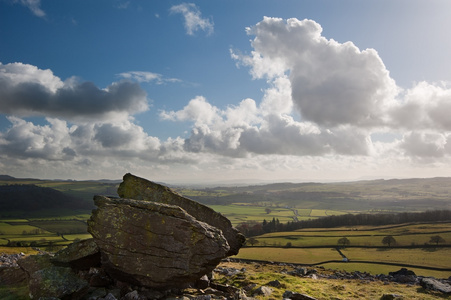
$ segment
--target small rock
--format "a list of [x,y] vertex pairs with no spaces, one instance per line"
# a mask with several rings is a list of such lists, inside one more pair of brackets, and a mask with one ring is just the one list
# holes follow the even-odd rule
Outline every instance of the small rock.
[[139,293],[135,290],[134,291],[127,293],[123,298],[122,296],[121,300],[139,300],[141,299]]
[[206,274],[205,276],[204,274],[199,280],[197,280],[195,284],[196,288],[201,289],[206,289],[209,285],[210,281]]
[[117,300],[117,299],[112,293],[108,293],[105,297],[105,298],[102,299],[106,300]]
[[443,283],[438,280],[434,278],[422,278],[420,282],[421,286],[426,289],[438,291],[447,294],[451,294],[451,285],[446,283]]
[[396,294],[385,294],[379,299],[382,300],[390,300],[399,299],[403,299],[403,296]]
[[273,291],[273,289],[265,286],[261,286],[254,291],[254,295],[260,295],[266,297],[267,297],[271,295]]
[[296,293],[288,290],[284,292],[283,297],[284,299],[301,300],[318,300],[315,298],[304,294],[298,293]]
[[277,288],[279,288],[281,285],[280,281],[276,280],[272,281],[271,280],[268,284],[267,282],[267,285]]

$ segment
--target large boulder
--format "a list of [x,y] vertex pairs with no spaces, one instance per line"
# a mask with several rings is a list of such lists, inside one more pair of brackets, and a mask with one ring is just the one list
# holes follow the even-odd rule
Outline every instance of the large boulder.
[[156,288],[179,287],[190,282],[195,281],[205,274],[213,270],[222,258],[226,257],[230,250],[229,245],[221,230],[196,219],[178,206],[142,200],[111,198],[96,195],[93,200],[98,208],[92,212],[91,217],[88,221],[88,230],[92,235],[101,252],[101,264],[110,276],[118,280],[138,285]]
[[124,175],[123,180],[118,189],[118,193],[119,197],[140,200],[146,200],[154,202],[178,206],[182,208],[189,214],[199,221],[206,223],[221,230],[228,242],[230,249],[227,255],[229,256],[238,254],[239,250],[243,245],[245,241],[245,237],[236,229],[232,225],[228,218],[208,207],[188,198],[184,197],[167,187],[156,183],[133,175],[128,173]]

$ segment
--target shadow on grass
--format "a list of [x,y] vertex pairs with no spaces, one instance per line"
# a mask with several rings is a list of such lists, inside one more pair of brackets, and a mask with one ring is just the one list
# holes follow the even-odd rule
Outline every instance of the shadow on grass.
[[386,247],[384,248],[377,248],[377,251],[382,251],[380,252],[385,251],[383,252],[391,250],[394,248]]
[[438,249],[434,247],[425,247],[427,248],[422,248],[422,251],[429,252],[434,252],[438,251]]

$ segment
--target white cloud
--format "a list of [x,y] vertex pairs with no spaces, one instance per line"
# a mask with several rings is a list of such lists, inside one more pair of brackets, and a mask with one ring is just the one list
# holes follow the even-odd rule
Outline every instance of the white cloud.
[[41,9],[41,1],[39,0],[15,0],[16,4],[17,2],[30,9],[31,12],[35,15],[39,17],[44,17],[46,16],[45,12]]
[[130,72],[125,72],[117,74],[119,76],[123,78],[132,80],[136,81],[140,83],[147,82],[156,82],[156,84],[160,85],[166,83],[181,82],[181,80],[180,79],[172,78],[165,78],[162,74],[144,71],[128,71]]
[[[321,25],[311,20],[265,18],[247,31],[255,36],[251,42],[253,50],[248,56],[232,50],[231,56],[238,64],[248,66],[252,77],[267,79],[267,86],[261,101],[245,98],[236,105],[217,107],[200,95],[191,99],[184,107],[171,111],[160,111],[161,121],[182,122],[191,126],[187,138],[173,137],[163,141],[149,134],[133,120],[132,115],[148,109],[147,96],[138,83],[153,82],[160,84],[177,80],[153,72],[133,71],[117,74],[128,81],[115,82],[103,90],[88,82],[80,82],[73,78],[63,81],[48,70],[20,63],[0,65],[0,113],[8,114],[12,126],[0,134],[0,167],[12,168],[4,161],[10,161],[18,168],[42,168],[43,163],[48,163],[48,170],[67,169],[84,177],[83,168],[89,167],[94,177],[99,167],[118,178],[125,172],[139,170],[145,175],[156,174],[176,180],[175,176],[194,178],[222,178],[226,176],[245,179],[260,176],[293,178],[302,170],[308,179],[320,178],[325,171],[333,178],[350,179],[365,175],[370,176],[377,170],[391,176],[406,176],[399,170],[412,170],[421,165],[425,177],[441,168],[448,171],[451,153],[451,122],[448,114],[451,110],[451,89],[449,84],[421,82],[406,90],[398,88],[376,51],[372,49],[360,50],[352,42],[340,43],[323,37]],[[28,116],[48,116],[47,125],[37,125],[20,118]],[[181,4],[190,9],[196,8],[193,4]],[[205,29],[193,26],[191,32]],[[390,138],[381,138],[389,132]]]
[[445,156],[445,154],[450,154],[451,147],[449,145],[450,140],[450,135],[441,134],[441,133],[412,132],[405,135],[402,142],[401,147],[405,151],[407,155],[417,158],[440,158]]
[[198,7],[193,3],[183,3],[181,4],[172,6],[169,11],[172,13],[177,13],[182,14],[184,20],[184,24],[186,31],[188,35],[194,35],[195,31],[201,30],[205,31],[208,35],[213,33],[214,29],[214,23],[208,19],[202,18],[201,13]]
[[104,89],[99,88],[90,82],[78,82],[74,77],[64,82],[49,70],[41,70],[34,66],[20,63],[13,63],[4,65],[0,63],[0,113],[18,116],[42,116],[67,119],[72,121],[81,120],[104,120],[114,118],[126,119],[132,114],[148,110],[147,94],[138,84],[127,81],[114,82]]
[[291,19],[286,20],[266,17],[252,28],[247,29],[248,34],[255,35],[252,44],[254,50],[251,56],[233,54],[232,57],[251,67],[251,72],[254,77],[272,79],[288,75],[292,89],[291,93],[294,106],[305,120],[314,122],[322,126],[336,126],[348,124],[362,126],[370,126],[379,125],[384,122],[383,109],[388,103],[392,102],[398,91],[394,81],[389,77],[389,73],[375,50],[371,49],[360,51],[353,43],[349,42],[343,44],[325,38],[321,35],[322,29],[316,21]]
[[208,152],[227,156],[240,157],[251,155],[269,154],[292,155],[300,156],[309,155],[320,155],[332,153],[350,155],[365,155],[369,152],[370,143],[366,135],[353,128],[342,127],[332,130],[322,129],[312,123],[295,121],[292,117],[285,114],[267,111],[267,102],[263,102],[262,106],[258,107],[253,99],[245,99],[236,107],[231,106],[223,110],[211,105],[202,97],[197,97],[181,110],[160,113],[163,119],[175,121],[190,121],[194,124],[190,136],[185,141],[185,150],[196,153],[203,152]]
[[392,127],[404,128],[410,130],[416,130],[433,129],[438,130],[451,131],[451,119],[448,114],[451,110],[451,89],[448,84],[444,83],[440,84],[433,84],[425,82],[420,82],[411,89],[406,91],[403,100],[393,106],[389,112],[391,119]]

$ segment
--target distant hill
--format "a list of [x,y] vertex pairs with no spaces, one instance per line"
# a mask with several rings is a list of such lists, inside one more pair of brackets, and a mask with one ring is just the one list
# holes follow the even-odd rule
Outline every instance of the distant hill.
[[34,185],[23,185],[15,184],[13,185],[6,185],[0,186],[0,212],[13,211],[34,211],[54,209],[90,209],[93,207],[88,203],[79,198],[68,195],[54,189],[45,187],[41,187]]
[[2,181],[6,181],[15,180],[17,179],[13,177],[8,175],[0,175],[0,180]]

